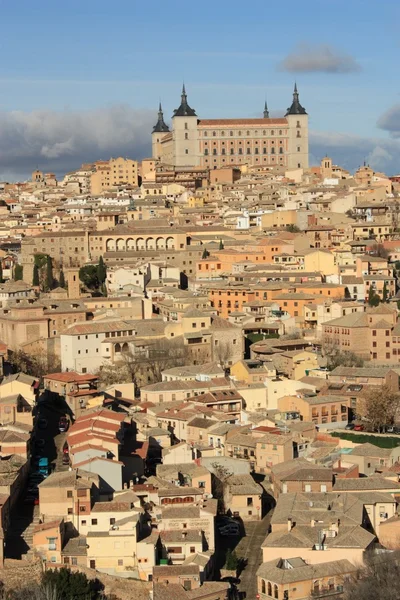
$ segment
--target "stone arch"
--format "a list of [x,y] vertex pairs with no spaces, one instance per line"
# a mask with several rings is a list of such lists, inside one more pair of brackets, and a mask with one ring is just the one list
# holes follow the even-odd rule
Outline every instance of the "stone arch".
[[169,249],[174,249],[175,247],[175,242],[173,237],[167,237],[166,240],[166,248]]
[[136,249],[139,250],[144,250],[146,247],[144,238],[140,237],[139,236],[136,240]]
[[114,346],[114,353],[117,354],[121,353],[121,345],[120,343],[116,343]]
[[146,239],[146,249],[149,250],[154,250],[155,248],[155,242],[154,238],[150,237]]
[[118,238],[116,241],[116,250],[119,251],[125,251],[126,249],[126,244],[124,239],[122,238]]
[[128,238],[126,241],[126,249],[129,251],[134,251],[136,248],[135,242],[133,238]]
[[125,341],[122,345],[121,350],[122,353],[126,353],[129,352],[129,344],[126,342]]
[[261,593],[265,594],[266,592],[266,584],[264,579],[262,579],[261,582]]
[[165,249],[165,239],[162,237],[158,237],[156,240],[156,249]]
[[114,252],[116,247],[115,244],[115,240],[111,238],[108,238],[106,242],[106,251],[109,252]]

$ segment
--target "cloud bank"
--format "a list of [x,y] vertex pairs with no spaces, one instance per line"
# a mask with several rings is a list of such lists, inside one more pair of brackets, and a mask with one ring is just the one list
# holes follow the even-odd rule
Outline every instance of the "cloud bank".
[[[37,166],[47,172],[55,172],[60,178],[68,171],[76,169],[83,163],[118,155],[139,159],[151,155],[151,132],[156,120],[156,111],[135,109],[122,105],[87,111],[64,111],[60,112],[47,110],[27,112],[0,112],[0,181],[26,180]],[[378,127],[391,135],[387,138],[358,136],[344,133],[310,131],[310,164],[317,164],[327,152],[336,163],[351,171],[357,169],[365,160],[375,169],[392,175],[400,172],[400,104],[385,112],[378,120]]]
[[89,162],[99,159],[107,159],[111,156],[121,155],[133,158],[148,156],[151,151],[151,141],[150,134],[157,117],[156,111],[144,110],[136,110],[128,106],[121,105],[101,109],[84,111],[65,111],[61,112],[46,110],[27,112],[0,112],[0,179],[19,178],[26,178],[37,165],[42,170],[55,172],[59,175],[79,167],[82,162]]
[[344,74],[361,71],[361,67],[352,56],[342,53],[336,49],[328,45],[312,45],[303,43],[296,46],[294,50],[286,56],[282,62],[278,65],[278,70],[294,73],[313,73]]

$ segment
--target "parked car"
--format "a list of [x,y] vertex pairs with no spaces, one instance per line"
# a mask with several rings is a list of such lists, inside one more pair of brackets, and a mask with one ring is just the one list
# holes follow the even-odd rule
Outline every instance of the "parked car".
[[45,440],[41,438],[35,440],[35,448],[43,448],[45,445]]
[[44,418],[40,418],[38,421],[38,428],[42,430],[47,428],[48,424],[48,421]]
[[354,431],[364,431],[364,426],[361,424],[355,424],[354,427]]
[[69,423],[68,419],[64,416],[62,417],[61,417],[59,421],[59,425],[58,425],[60,433],[65,432],[67,431],[69,427]]
[[64,453],[63,455],[62,462],[63,465],[69,465],[70,461],[70,459],[69,454]]
[[69,443],[65,442],[63,448],[63,452],[64,454],[68,454],[69,453],[69,449],[68,444]]
[[355,427],[354,423],[349,423],[345,426],[345,430],[354,430],[355,428]]

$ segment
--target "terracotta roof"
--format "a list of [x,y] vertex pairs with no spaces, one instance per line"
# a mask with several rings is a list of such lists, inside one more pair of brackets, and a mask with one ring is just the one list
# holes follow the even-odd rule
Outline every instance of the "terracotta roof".
[[222,126],[246,125],[250,126],[254,125],[264,125],[266,128],[270,125],[283,125],[287,126],[288,122],[286,118],[264,119],[266,118],[255,118],[251,119],[201,119],[198,124],[199,128],[203,127]]

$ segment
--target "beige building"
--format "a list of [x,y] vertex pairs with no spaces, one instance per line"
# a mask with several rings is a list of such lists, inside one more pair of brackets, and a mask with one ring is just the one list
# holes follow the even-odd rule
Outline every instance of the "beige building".
[[131,185],[134,187],[138,187],[138,162],[133,160],[120,157],[118,158],[112,158],[108,161],[99,161],[99,163],[95,163],[95,170],[91,175],[91,195],[100,195],[106,190],[123,185]]
[[300,103],[297,88],[295,84],[292,103],[283,118],[270,118],[266,102],[262,118],[248,119],[199,119],[195,111],[188,104],[185,86],[183,86],[180,106],[174,112],[172,119],[172,132],[165,123],[161,106],[159,107],[158,120],[152,131],[152,152],[153,158],[163,163],[178,166],[200,166],[212,169],[244,164],[267,167],[298,168],[307,169],[309,165],[308,148],[308,115]]

